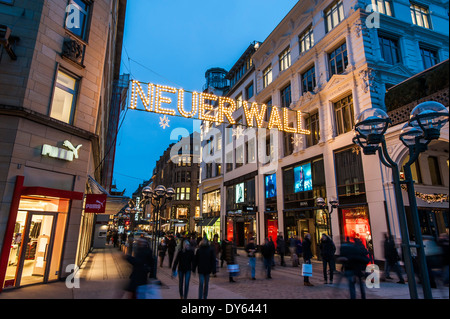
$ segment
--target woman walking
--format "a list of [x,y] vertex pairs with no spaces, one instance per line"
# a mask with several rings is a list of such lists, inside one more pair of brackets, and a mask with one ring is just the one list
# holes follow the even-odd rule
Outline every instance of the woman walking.
[[176,256],[172,269],[173,275],[176,276],[177,274],[177,267],[178,265],[179,287],[179,293],[181,299],[187,299],[189,287],[190,278],[194,260],[194,252],[191,248],[188,240],[185,240],[183,243],[182,249],[179,250]]

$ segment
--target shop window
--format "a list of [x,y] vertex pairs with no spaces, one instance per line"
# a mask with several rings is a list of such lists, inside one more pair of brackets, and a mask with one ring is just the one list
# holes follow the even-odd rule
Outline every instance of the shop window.
[[54,118],[63,122],[71,124],[73,121],[73,116],[75,108],[78,88],[78,79],[58,69],[57,77],[54,90],[52,103],[51,104],[50,117]]
[[340,210],[341,218],[344,237],[352,242],[356,240],[360,240],[364,246],[368,249],[370,253],[373,253],[373,244],[369,216],[368,208],[365,206],[359,206],[361,207],[344,208]]

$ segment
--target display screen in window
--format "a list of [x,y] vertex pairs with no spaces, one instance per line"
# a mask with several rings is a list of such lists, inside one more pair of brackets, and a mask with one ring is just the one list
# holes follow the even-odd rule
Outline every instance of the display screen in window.
[[301,192],[308,191],[312,190],[312,180],[311,167],[311,163],[306,163],[308,164],[301,165],[294,168],[294,192]]

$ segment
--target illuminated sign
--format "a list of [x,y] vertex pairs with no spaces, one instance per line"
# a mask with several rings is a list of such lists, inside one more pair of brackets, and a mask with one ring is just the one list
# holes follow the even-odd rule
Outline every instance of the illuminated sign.
[[[142,83],[132,79],[130,109],[136,109],[138,104],[138,96],[142,103],[145,111],[166,115],[179,116],[186,118],[194,118],[205,121],[221,123],[237,124],[232,114],[237,110],[237,102],[229,97],[218,96],[206,93],[191,92],[191,106],[190,110],[186,110],[184,105],[185,97],[185,90],[157,84],[147,83]],[[281,131],[300,134],[310,134],[309,130],[302,129],[302,115],[301,111],[293,111],[286,108],[279,108],[276,106],[271,106],[272,110],[270,114],[268,125],[268,129],[276,128]],[[249,127],[255,127],[262,128],[267,109],[265,104],[260,105],[254,102],[249,105],[248,101],[243,101],[242,106],[244,110],[246,125]],[[289,126],[289,111],[295,112],[296,122],[296,126]],[[177,99],[176,106],[172,104],[172,97]]]
[[78,159],[78,152],[82,145],[81,144],[76,147],[73,146],[70,141],[66,140],[62,144],[70,150],[63,149],[46,144],[45,143],[42,147],[41,155],[60,159],[68,161],[73,161],[74,158]]

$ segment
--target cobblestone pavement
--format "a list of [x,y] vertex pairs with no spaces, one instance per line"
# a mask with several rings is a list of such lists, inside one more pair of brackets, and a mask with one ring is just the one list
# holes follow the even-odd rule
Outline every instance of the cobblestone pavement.
[[[276,265],[272,272],[272,279],[266,279],[262,267],[262,260],[257,257],[256,268],[256,280],[251,280],[247,257],[243,251],[239,251],[237,259],[241,269],[241,273],[234,284],[229,282],[226,266],[219,268],[216,278],[211,276],[208,299],[252,299],[256,300],[269,299],[349,299],[348,281],[337,273],[333,285],[323,284],[322,263],[313,261],[313,276],[310,281],[315,286],[309,287],[303,285],[303,278],[300,274],[301,268],[289,266],[290,258],[286,257],[288,266],[284,267],[279,266],[279,260],[277,255]],[[130,296],[124,291],[131,269],[130,265],[125,261],[123,251],[106,245],[105,249],[95,249],[87,258],[79,272],[80,283],[79,288],[73,287],[68,289],[65,282],[59,282],[29,286],[17,289],[4,290],[0,295],[0,299],[126,299]],[[410,299],[408,286],[392,282],[382,281],[379,288],[366,289],[367,299]],[[162,299],[179,299],[178,286],[178,278],[172,278],[167,256],[163,268],[158,267],[157,276],[162,283],[160,294]],[[191,277],[188,299],[195,300],[198,296],[198,274]],[[433,298],[438,299],[449,299],[449,288],[438,284],[438,289],[433,289]],[[357,298],[360,298],[359,286],[357,288]],[[421,286],[418,285],[419,296],[421,296]]]

